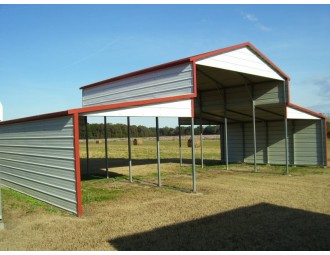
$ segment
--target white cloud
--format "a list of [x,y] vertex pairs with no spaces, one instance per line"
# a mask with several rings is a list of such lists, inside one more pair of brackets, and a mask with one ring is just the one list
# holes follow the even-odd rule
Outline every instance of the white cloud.
[[243,13],[242,11],[242,14],[243,18],[253,24],[254,24],[255,27],[264,32],[270,32],[271,30],[271,28],[270,28],[259,21],[259,20],[254,14],[250,13]]
[[243,13],[243,17],[249,21],[254,22],[258,21],[257,17],[253,14],[247,13]]

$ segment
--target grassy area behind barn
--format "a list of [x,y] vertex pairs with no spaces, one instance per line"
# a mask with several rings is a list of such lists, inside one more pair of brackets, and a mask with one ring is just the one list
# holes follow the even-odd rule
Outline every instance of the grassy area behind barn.
[[[84,216],[80,218],[10,190],[3,188],[3,216],[6,229],[0,232],[0,250],[330,250],[330,174],[328,168],[312,167],[290,167],[291,176],[284,175],[285,168],[281,166],[258,166],[258,173],[252,173],[253,166],[245,164],[231,164],[229,172],[216,161],[220,158],[219,139],[207,139],[204,144],[204,158],[206,165],[203,169],[199,166],[200,148],[196,148],[197,168],[197,194],[192,193],[191,162],[191,150],[186,144],[188,137],[184,137],[183,146],[183,167],[179,166],[178,141],[171,138],[161,141],[161,168],[163,189],[157,187],[156,145],[154,139],[144,139],[143,145],[132,146],[133,168],[133,184],[128,181],[127,140],[109,140],[109,179],[99,178],[105,174],[104,143],[90,142],[91,172],[96,176],[84,177],[82,184]],[[86,166],[84,142],[81,146],[82,167]]]

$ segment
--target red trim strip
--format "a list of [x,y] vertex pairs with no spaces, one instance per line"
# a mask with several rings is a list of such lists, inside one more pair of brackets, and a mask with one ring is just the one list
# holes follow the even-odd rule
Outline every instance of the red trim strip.
[[0,125],[11,124],[25,122],[37,120],[40,120],[49,118],[53,118],[65,116],[71,115],[69,113],[69,111],[62,111],[60,112],[51,113],[39,115],[27,117],[16,119],[0,122]]
[[159,65],[136,71],[132,72],[122,75],[108,79],[104,80],[91,84],[84,86],[83,86],[79,89],[86,89],[101,85],[107,83],[123,79],[135,76],[162,69],[178,65],[190,62],[190,60],[189,58],[185,58],[183,59],[182,59],[174,61]]
[[193,94],[186,94],[188,95],[175,96],[171,97],[161,98],[151,99],[138,101],[128,102],[119,103],[115,104],[101,105],[88,107],[80,108],[69,110],[69,114],[74,114],[79,113],[77,114],[85,113],[89,113],[107,110],[124,108],[129,107],[144,105],[156,103],[160,103],[164,102],[175,101],[186,99],[190,99],[196,96]]
[[300,111],[302,111],[309,114],[314,116],[317,117],[324,119],[327,119],[327,117],[323,115],[310,110],[297,105],[293,104],[289,102],[287,105],[288,106],[296,109]]
[[75,163],[75,167],[76,187],[76,191],[77,209],[77,216],[80,217],[82,216],[82,193],[81,188],[80,159],[79,139],[79,115],[80,114],[76,113],[73,115],[74,125],[74,147]]

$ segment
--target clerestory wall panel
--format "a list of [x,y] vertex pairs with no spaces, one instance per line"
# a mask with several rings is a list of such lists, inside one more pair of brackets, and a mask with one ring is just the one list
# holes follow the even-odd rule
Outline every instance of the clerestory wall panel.
[[194,93],[193,78],[192,63],[182,64],[134,76],[106,83],[96,87],[84,88],[82,93],[83,107],[129,102],[152,99],[186,95]]

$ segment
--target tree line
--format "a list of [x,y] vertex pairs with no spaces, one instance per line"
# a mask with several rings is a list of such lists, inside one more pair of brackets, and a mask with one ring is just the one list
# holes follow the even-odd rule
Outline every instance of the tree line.
[[[127,124],[107,124],[106,129],[108,138],[123,138],[127,137]],[[131,137],[156,137],[156,127],[148,127],[140,125],[136,126],[135,124],[130,126]],[[91,123],[87,125],[88,135],[88,139],[103,139],[105,136],[105,131],[104,124]],[[166,126],[159,129],[160,136],[179,136],[179,127],[172,128]],[[219,126],[215,126],[203,126],[203,135],[209,135],[220,134]],[[191,135],[191,130],[190,126],[181,126],[181,135]],[[86,132],[85,125],[81,125],[80,130],[80,139],[86,139]],[[198,135],[201,131],[198,125],[194,130],[194,134]]]

